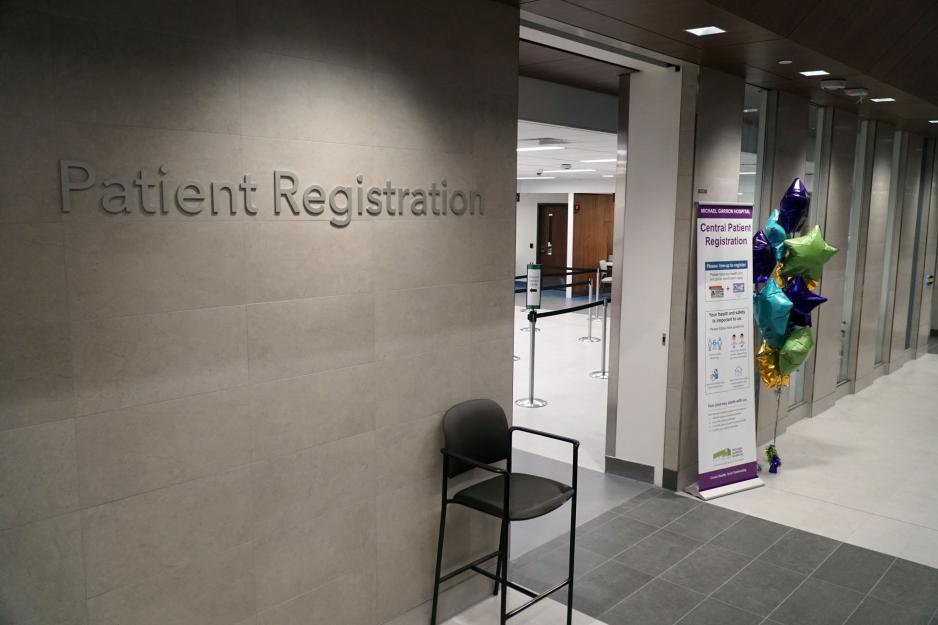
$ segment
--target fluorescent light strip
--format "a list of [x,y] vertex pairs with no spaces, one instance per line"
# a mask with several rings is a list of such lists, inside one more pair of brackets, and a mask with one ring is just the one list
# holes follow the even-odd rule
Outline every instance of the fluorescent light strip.
[[543,170],[543,173],[581,173],[596,172],[596,169],[563,169],[559,170]]
[[695,35],[699,37],[717,34],[725,33],[725,30],[715,26],[705,26],[703,27],[698,27],[685,29],[685,31],[691,34]]
[[518,152],[549,151],[557,150],[561,150],[566,149],[562,146],[531,146],[529,147],[519,147],[515,150]]
[[895,99],[890,97],[882,97],[878,98],[870,98],[870,101],[876,103],[880,103],[895,102]]
[[597,159],[581,160],[580,163],[611,163],[616,162],[617,158],[604,158],[602,159]]
[[935,120],[929,120],[928,123],[933,124],[938,124],[938,119],[933,119]]
[[604,178],[614,178],[614,175],[607,174],[605,174],[601,176]]
[[808,77],[823,76],[829,75],[829,72],[822,70],[808,70],[806,71],[800,71],[799,73],[804,76]]
[[740,170],[739,175],[754,175],[757,173],[755,172],[745,172],[741,171]]
[[517,177],[516,180],[550,180],[555,179],[555,177],[549,176],[523,176],[521,177]]

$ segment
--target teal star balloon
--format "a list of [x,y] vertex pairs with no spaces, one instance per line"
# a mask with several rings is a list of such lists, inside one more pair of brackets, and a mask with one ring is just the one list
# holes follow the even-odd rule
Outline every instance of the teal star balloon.
[[755,297],[754,306],[755,318],[759,329],[766,342],[775,349],[781,349],[787,337],[789,316],[793,305],[774,279],[769,279],[762,291]]
[[779,212],[776,208],[770,215],[764,230],[767,239],[774,250],[776,261],[781,261],[784,255],[784,243],[788,237],[788,235],[785,230],[778,222]]
[[818,280],[821,275],[822,266],[839,251],[837,247],[828,244],[823,238],[819,226],[815,225],[806,235],[785,240],[784,244],[787,249],[788,253],[782,272],[784,276],[801,276],[806,279]]

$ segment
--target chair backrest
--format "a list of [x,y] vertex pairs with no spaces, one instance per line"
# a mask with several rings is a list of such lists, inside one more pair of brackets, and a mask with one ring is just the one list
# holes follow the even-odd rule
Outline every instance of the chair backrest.
[[[507,418],[501,407],[494,401],[487,399],[476,399],[459,403],[447,410],[443,417],[444,445],[448,450],[484,463],[490,464],[507,459],[510,452],[510,439]],[[448,475],[452,477],[472,469],[472,465],[450,457]]]

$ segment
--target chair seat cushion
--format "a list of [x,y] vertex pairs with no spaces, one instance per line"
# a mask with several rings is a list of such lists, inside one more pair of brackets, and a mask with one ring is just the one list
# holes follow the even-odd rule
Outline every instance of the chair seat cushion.
[[[571,498],[573,493],[572,487],[544,477],[521,473],[512,473],[510,483],[509,520],[524,520],[541,516],[558,508]],[[453,501],[497,517],[502,517],[504,498],[504,476],[500,475],[468,487],[453,495]]]

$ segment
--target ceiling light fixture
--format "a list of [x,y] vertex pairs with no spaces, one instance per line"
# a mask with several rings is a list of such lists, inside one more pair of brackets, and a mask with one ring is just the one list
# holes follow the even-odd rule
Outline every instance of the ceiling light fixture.
[[543,170],[543,173],[579,173],[596,172],[596,169],[562,169],[558,170]]
[[581,160],[580,163],[611,163],[616,162],[617,158],[604,158],[602,159],[597,159]]
[[745,172],[741,171],[740,170],[739,175],[754,175],[757,173],[755,172]]
[[530,146],[528,147],[519,147],[515,150],[518,152],[548,151],[557,150],[561,150],[566,149],[562,146]]
[[555,177],[549,176],[520,176],[515,179],[518,180],[548,180],[555,179]]
[[745,108],[744,110],[743,108],[743,113],[753,113],[758,112],[758,109],[756,108]]
[[895,99],[891,97],[881,97],[877,98],[870,98],[870,101],[876,103],[880,103],[895,102]]
[[829,72],[822,70],[808,70],[806,71],[800,71],[799,73],[804,76],[808,77],[823,76],[829,75]]
[[933,124],[938,124],[938,119],[932,119],[934,120],[929,120],[928,123]]
[[792,64],[792,61],[791,60],[783,59],[785,60],[780,60],[779,59],[778,64],[783,65],[788,65]]
[[614,178],[614,175],[609,174],[605,174],[601,176],[604,178]]
[[717,34],[725,33],[725,30],[715,26],[706,26],[702,27],[698,27],[685,29],[685,31],[689,33],[699,37]]

